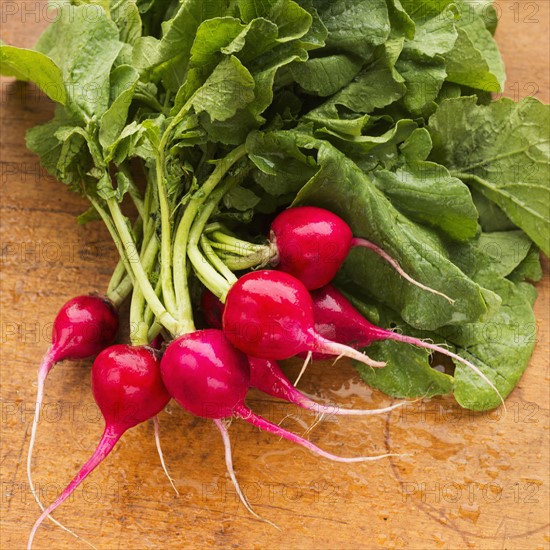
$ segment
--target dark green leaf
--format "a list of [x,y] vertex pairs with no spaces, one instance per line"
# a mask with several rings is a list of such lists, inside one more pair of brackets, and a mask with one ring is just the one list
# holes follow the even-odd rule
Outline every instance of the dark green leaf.
[[102,147],[106,149],[117,139],[126,124],[129,109],[138,82],[139,74],[133,67],[126,65],[121,65],[112,71],[110,81],[112,102],[110,106],[101,118],[100,123],[99,140]]
[[461,241],[465,241],[474,237],[479,231],[477,220],[478,215],[467,186],[458,179],[451,176],[445,167],[434,163],[423,161],[410,161],[403,167],[394,172],[386,170],[375,171],[372,175],[376,184],[399,210],[413,220],[435,227],[452,238]]
[[382,0],[317,0],[314,4],[322,20],[328,31],[328,36],[326,40],[326,46],[331,50],[346,52],[359,56],[366,60],[372,59],[376,47],[384,43],[389,36],[391,29],[386,1]]
[[205,111],[209,114],[212,121],[224,121],[232,117],[238,110],[243,108],[254,100],[254,92],[255,82],[253,77],[235,56],[231,56],[222,60],[213,71],[204,84],[197,92],[193,100],[193,104],[197,113]]
[[[461,330],[446,336],[458,346],[459,354],[472,362],[496,385],[503,397],[507,396],[516,385],[528,364],[535,344],[536,324],[531,302],[527,295],[531,293],[532,286],[522,283],[518,285],[504,279],[495,279],[489,287],[501,297],[502,305],[498,312],[485,322],[481,323],[465,324]],[[461,363],[456,363],[454,396],[463,407],[475,410],[487,410],[497,407],[500,403],[498,396],[482,379]]]
[[374,242],[399,261],[404,270],[418,280],[445,293],[457,301],[452,305],[442,298],[426,292],[405,282],[385,261],[365,249],[353,249],[343,267],[342,275],[362,288],[368,288],[371,294],[400,314],[407,323],[414,327],[427,330],[434,330],[446,324],[457,324],[486,317],[499,302],[495,294],[482,288],[464,274],[449,258],[443,242],[435,233],[413,222],[397,211],[366,175],[349,159],[325,142],[319,144],[318,162],[321,168],[298,194],[294,204],[312,204],[330,209],[347,221],[356,237],[362,237]]
[[253,191],[241,186],[238,186],[231,189],[223,198],[223,202],[226,208],[241,211],[253,210],[261,200]]
[[514,223],[528,234],[546,254],[550,254],[550,164],[548,143],[549,108],[533,98],[527,98],[517,104],[507,98],[494,102],[489,106],[477,106],[475,96],[442,101],[439,111],[430,119],[429,128],[434,145],[431,158],[449,168],[453,174],[467,182],[499,206]]
[[363,64],[363,60],[348,55],[341,54],[311,59],[303,63],[292,64],[291,71],[294,78],[306,92],[325,97],[333,94],[337,92],[342,88],[350,83],[359,72]]
[[452,82],[490,92],[498,92],[503,90],[505,78],[504,65],[496,44],[491,34],[485,25],[485,21],[474,11],[470,9],[464,0],[457,0],[460,15],[457,21],[458,38],[452,51],[445,55],[447,75],[447,79]]

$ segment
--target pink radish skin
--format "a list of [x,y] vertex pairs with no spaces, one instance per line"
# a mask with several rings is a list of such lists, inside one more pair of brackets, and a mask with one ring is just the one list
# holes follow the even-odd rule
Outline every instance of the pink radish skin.
[[321,287],[329,283],[334,277],[347,256],[352,246],[353,234],[348,225],[339,217],[325,209],[309,206],[303,206],[286,209],[274,219],[270,228],[270,240],[276,248],[277,255],[272,262],[272,266],[292,275],[301,281],[309,290]]
[[401,403],[383,408],[366,410],[356,409],[344,409],[333,405],[329,406],[320,404],[312,400],[297,390],[283,372],[277,362],[272,360],[249,357],[250,371],[250,385],[268,395],[285,400],[300,407],[314,412],[320,414],[325,414],[357,416],[364,416],[387,413],[405,404]]
[[234,346],[250,356],[276,360],[290,358],[301,352],[320,352],[338,356],[348,356],[372,367],[383,367],[386,363],[374,361],[367,356],[350,347],[324,338],[314,329],[313,302],[307,290],[301,282],[291,275],[280,271],[270,270],[261,270],[248,273],[239,278],[233,285],[227,294],[222,322],[224,334]]
[[375,326],[363,317],[344,296],[334,286],[328,285],[320,289],[311,292],[316,330],[325,337],[340,342],[359,348],[366,347],[375,341],[392,340],[413,345],[438,352],[464,364],[484,380],[496,393],[502,401],[504,401],[500,393],[491,381],[481,372],[479,368],[467,360],[443,347],[427,342],[417,338],[401,334]]
[[401,276],[414,285],[426,291],[442,296],[451,303],[454,302],[448,296],[425,285],[412,278],[400,267],[399,263],[382,249],[368,240],[354,237],[350,228],[344,220],[326,209],[310,206],[301,206],[287,209],[280,213],[274,220],[270,229],[270,239],[276,252],[271,262],[271,266],[291,274],[302,282],[308,290],[318,289],[330,283],[343,263],[352,247],[368,248],[386,260]]
[[[34,415],[27,458],[27,476],[30,488],[38,504],[42,508],[40,500],[36,494],[31,474],[32,456],[44,393],[45,381],[54,364],[63,360],[79,360],[88,358],[95,355],[112,343],[115,339],[119,324],[118,313],[112,302],[105,297],[94,295],[85,295],[75,297],[64,304],[54,320],[51,345],[38,370],[37,391]],[[63,527],[52,518],[54,522]]]
[[92,456],[58,497],[42,514],[33,526],[28,542],[28,550],[32,547],[33,540],[37,530],[46,517],[68,498],[80,484],[106,457],[126,430],[154,417],[166,406],[170,397],[161,379],[159,361],[155,351],[147,347],[133,347],[129,345],[114,345],[100,352],[92,365],[92,389],[95,400],[105,420],[105,429],[96,449]]
[[182,335],[171,342],[163,354],[160,365],[162,378],[169,393],[184,409],[196,416],[207,418],[228,418],[234,415],[233,407],[238,403],[243,402],[250,383],[250,371],[246,356],[231,346],[221,330],[214,329],[205,329]]

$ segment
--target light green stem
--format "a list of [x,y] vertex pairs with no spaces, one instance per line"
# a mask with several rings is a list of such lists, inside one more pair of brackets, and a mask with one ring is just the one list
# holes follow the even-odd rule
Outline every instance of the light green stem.
[[91,203],[99,214],[106,226],[116,247],[125,269],[128,274],[133,278],[133,273],[123,244],[112,219],[109,215],[96,199],[91,196],[87,196]]
[[149,344],[148,337],[148,326],[143,319],[143,312],[145,300],[140,286],[136,285],[133,291],[130,310],[130,337],[132,345],[137,346]]
[[172,333],[176,334],[177,322],[166,309],[157,296],[149,281],[147,274],[144,270],[140,260],[136,255],[136,246],[132,236],[126,224],[126,220],[121,211],[117,201],[112,198],[107,201],[108,206],[116,228],[120,236],[119,240],[123,245],[123,253],[129,261],[130,253],[134,259],[130,262],[129,272],[133,272],[136,284],[140,286],[147,302],[160,322]]
[[162,282],[164,303],[166,304],[166,308],[171,315],[177,315],[177,307],[176,296],[174,289],[172,271],[172,255],[171,214],[164,180],[166,157],[166,148],[171,137],[172,132],[183,119],[191,107],[194,99],[194,94],[173,118],[163,133],[158,149],[156,157],[156,178],[161,219],[161,265],[160,274]]
[[125,276],[126,272],[122,259],[119,260],[111,277],[107,290],[107,295],[115,292]]
[[226,245],[230,248],[231,253],[236,255],[249,256],[251,251],[264,253],[270,247],[267,245],[259,245],[230,236],[220,231],[215,231],[210,234],[211,239],[218,243]]
[[[207,288],[212,291],[215,295],[223,301],[232,284],[230,282],[216,271],[208,261],[200,252],[197,246],[188,249],[188,254],[195,271]],[[235,280],[237,279],[233,276]]]
[[149,182],[150,178],[150,170],[148,176],[148,184],[145,193],[144,204],[144,208],[147,215],[143,221],[143,229],[144,239],[148,240],[151,236],[151,235],[155,230],[155,221],[152,216],[152,213],[157,211],[157,207],[153,208],[154,200],[156,196],[156,186]]
[[148,337],[148,342],[152,342],[157,335],[162,331],[163,326],[159,323],[155,321],[151,326],[149,329],[147,339]]
[[252,268],[258,267],[259,264],[257,256],[253,255],[249,258],[242,256],[237,256],[220,251],[217,254],[218,256],[230,270],[235,271],[240,271]]
[[[210,217],[224,195],[246,175],[248,171],[244,168],[240,173],[232,177],[228,177],[224,183],[213,191],[196,216],[189,233],[187,249],[187,252],[195,271],[201,274],[201,278],[209,283],[207,286],[219,297],[225,297],[230,287],[237,279],[229,269],[224,265],[210,247],[210,254],[202,255],[199,249],[198,245],[204,229]],[[206,246],[208,249],[208,242],[206,241]],[[222,277],[217,273],[221,273]]]
[[205,256],[208,260],[228,282],[230,285],[237,281],[237,277],[233,274],[229,267],[225,265],[225,264],[210,245],[210,242],[203,234],[200,239],[201,248],[203,249]]
[[[149,342],[148,337],[149,323],[145,317],[145,312],[146,300],[141,288],[138,284],[134,289],[132,297],[130,312],[130,324],[132,328],[131,337],[133,345],[147,345]],[[140,260],[145,272],[149,273],[155,262],[158,251],[158,242],[154,236],[148,243],[143,242]]]
[[174,242],[173,259],[175,293],[178,306],[178,318],[182,326],[182,331],[185,331],[185,326],[192,317],[192,312],[187,279],[187,244],[191,227],[199,208],[231,167],[246,154],[245,146],[241,145],[233,150],[225,157],[218,162],[213,172],[202,186],[199,196],[192,198],[188,204],[178,227]]
[[[146,305],[143,317],[148,326],[151,326],[153,322],[154,318],[154,314],[151,309],[148,305]],[[155,293],[160,297],[162,287],[160,278],[155,286]]]
[[110,291],[107,291],[107,297],[113,302],[115,306],[119,307],[124,301],[131,292],[133,287],[132,279],[130,275],[126,274],[118,286]]

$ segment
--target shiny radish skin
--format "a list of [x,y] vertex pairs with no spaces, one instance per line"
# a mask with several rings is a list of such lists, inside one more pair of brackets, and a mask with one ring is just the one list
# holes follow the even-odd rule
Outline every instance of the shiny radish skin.
[[[300,392],[285,375],[276,361],[269,359],[262,359],[254,357],[248,357],[250,368],[250,385],[268,395],[281,399],[305,409],[321,414],[350,415],[369,415],[385,413],[403,405],[399,404],[388,407],[370,410],[344,409],[333,405],[328,406],[317,403]],[[201,302],[204,317],[211,323],[212,328],[221,328],[221,320],[224,308],[223,303],[209,291],[205,290]],[[313,354],[315,356],[324,354]],[[208,306],[208,310],[203,309]]]
[[[313,310],[316,330],[326,338],[357,348],[365,348],[375,341],[387,339],[395,333],[372,324],[361,315],[345,297],[341,292],[331,285],[327,285],[322,288],[310,292],[313,303]],[[312,358],[321,360],[331,358],[327,354],[314,353]],[[305,357],[305,353],[300,355]]]
[[132,346],[128,344],[117,344],[103,350],[97,357],[92,367],[91,385],[94,399],[100,410],[107,426],[112,426],[122,435],[126,430],[150,419],[163,410],[170,400],[170,395],[162,381],[159,356],[158,352],[147,346]]
[[445,348],[417,338],[397,333],[374,325],[364,318],[345,297],[341,292],[331,285],[326,286],[311,293],[316,330],[325,337],[358,348],[366,347],[375,341],[392,340],[423,348],[443,354],[465,365],[487,383],[499,397],[502,402],[504,401],[499,391],[481,370],[471,362]]
[[222,322],[225,335],[234,346],[250,356],[275,360],[286,359],[307,351],[328,353],[337,356],[347,356],[374,367],[383,367],[386,363],[374,361],[356,350],[325,338],[315,331],[312,299],[304,285],[292,275],[276,270],[260,270],[244,274],[230,289],[226,298]]
[[78,360],[87,358],[95,355],[108,346],[113,343],[118,329],[119,322],[117,309],[111,301],[105,297],[96,295],[85,295],[76,297],[70,300],[61,308],[54,321],[52,340],[52,347],[55,362],[63,360]]
[[361,314],[341,292],[331,285],[327,285],[310,293],[313,301],[313,308],[316,328],[323,336],[358,347],[365,347],[376,341],[392,338],[400,335],[372,324]]
[[351,229],[341,218],[329,211],[321,208],[309,206],[301,206],[287,209],[280,213],[274,220],[270,228],[270,239],[276,250],[276,255],[270,264],[274,267],[292,275],[301,281],[310,290],[324,286],[332,280],[346,258],[351,248],[353,236]]
[[61,307],[53,323],[52,343],[39,368],[38,379],[39,393],[49,372],[55,363],[65,360],[79,360],[92,357],[113,343],[117,333],[119,324],[118,311],[112,302],[106,297],[95,295],[84,295],[72,298]]
[[109,347],[100,352],[93,363],[91,376],[93,395],[105,421],[105,429],[96,449],[91,457],[53,503],[45,509],[32,528],[28,543],[28,550],[32,547],[33,540],[37,530],[46,517],[68,498],[80,484],[108,455],[125,431],[157,415],[170,400],[170,396],[163,384],[160,372],[160,364],[157,353],[149,347],[136,347],[121,344]]
[[162,379],[169,393],[183,408],[194,415],[206,418],[219,419],[230,417],[234,414],[233,407],[236,403],[243,402],[250,385],[250,369],[246,355],[232,346],[222,331],[217,329],[204,329],[185,334],[172,341],[164,352],[160,365]]
[[297,278],[311,291],[320,288],[331,282],[353,247],[367,248],[388,262],[399,275],[410,283],[425,291],[441,296],[451,304],[455,302],[445,294],[419,282],[406,273],[397,261],[381,248],[368,240],[353,236],[351,229],[343,219],[326,209],[310,206],[297,206],[283,211],[273,221],[269,234],[274,255],[270,262],[271,266],[291,274]]
[[318,414],[325,414],[357,416],[364,416],[387,413],[406,404],[402,403],[382,408],[374,409],[346,409],[333,405],[323,405],[316,402],[306,396],[296,389],[283,372],[277,362],[272,360],[249,357],[250,371],[250,385],[268,395],[287,401],[307,410],[313,411]]

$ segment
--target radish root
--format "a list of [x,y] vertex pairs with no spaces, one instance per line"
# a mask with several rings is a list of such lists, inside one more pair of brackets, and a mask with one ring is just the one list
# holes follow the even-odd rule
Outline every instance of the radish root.
[[264,431],[272,433],[306,448],[312,452],[318,455],[333,461],[346,463],[367,462],[378,460],[392,456],[404,456],[390,453],[375,456],[345,457],[338,456],[323,450],[307,440],[274,424],[258,415],[244,405],[237,405],[234,411],[235,415]]
[[180,494],[175,484],[173,479],[170,475],[166,466],[162,449],[160,439],[160,434],[158,416],[154,416],[153,419],[155,439],[157,449],[161,464],[165,474],[178,497]]
[[389,263],[399,274],[404,279],[421,289],[442,297],[451,304],[455,304],[455,300],[443,293],[421,283],[417,281],[405,272],[398,262],[382,249],[373,243],[363,238],[353,238],[351,246],[354,247],[361,247],[366,248],[374,252]]
[[280,530],[279,526],[256,513],[252,508],[242,491],[238,482],[233,466],[231,446],[229,435],[226,424],[223,419],[214,419],[213,422],[220,431],[224,445],[226,468],[238,495],[242,503],[251,514],[258,519]]

